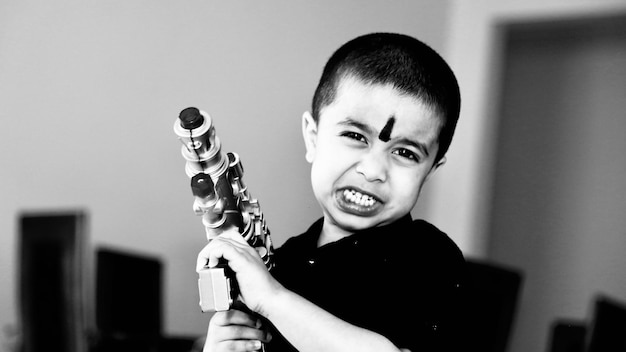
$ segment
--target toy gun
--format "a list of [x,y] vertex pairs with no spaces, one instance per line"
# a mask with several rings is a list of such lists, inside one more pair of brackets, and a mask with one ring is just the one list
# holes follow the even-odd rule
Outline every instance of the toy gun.
[[[174,125],[174,130],[183,144],[181,151],[186,161],[185,172],[191,179],[191,189],[195,197],[193,209],[196,214],[202,216],[202,222],[205,227],[208,241],[212,240],[231,227],[237,228],[247,242],[258,251],[269,271],[273,266],[273,249],[269,231],[257,200],[251,197],[243,180],[243,167],[237,153],[223,153],[210,116],[194,107],[183,109]],[[207,267],[199,272],[199,281],[200,307],[203,312],[229,310],[239,294],[234,274],[224,262],[220,262],[215,268]]]

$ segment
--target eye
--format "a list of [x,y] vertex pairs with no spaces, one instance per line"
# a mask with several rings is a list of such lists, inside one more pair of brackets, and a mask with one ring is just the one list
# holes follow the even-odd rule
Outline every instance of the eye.
[[408,149],[402,148],[395,150],[393,153],[401,157],[414,162],[419,162],[420,158],[418,154]]
[[344,137],[357,141],[365,143],[367,143],[367,141],[365,137],[361,134],[356,132],[350,131],[345,131],[340,134],[340,136]]

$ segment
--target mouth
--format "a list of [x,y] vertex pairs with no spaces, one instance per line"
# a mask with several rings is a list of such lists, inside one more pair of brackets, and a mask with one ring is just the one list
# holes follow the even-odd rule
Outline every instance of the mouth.
[[349,202],[362,206],[372,206],[378,201],[373,196],[363,193],[353,189],[345,189],[343,192],[343,197]]
[[336,198],[340,208],[349,213],[360,216],[368,216],[377,212],[382,205],[382,201],[375,196],[358,189],[350,188],[346,188],[337,191]]

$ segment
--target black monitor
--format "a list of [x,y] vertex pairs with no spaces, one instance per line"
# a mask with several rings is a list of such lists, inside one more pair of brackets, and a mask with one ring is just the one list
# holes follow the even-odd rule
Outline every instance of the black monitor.
[[626,351],[626,304],[615,299],[600,294],[595,300],[594,309],[588,348],[588,352],[625,351]]
[[101,342],[105,345],[121,347],[121,345],[151,344],[160,338],[162,330],[162,264],[159,258],[111,249],[99,248],[96,253],[96,322]]
[[85,300],[85,275],[89,274],[85,268],[85,252],[89,242],[88,233],[88,214],[83,210],[65,211],[52,210],[40,212],[25,212],[19,214],[19,280],[20,316],[22,323],[22,350],[33,352],[84,352],[88,347],[88,340],[84,332],[87,327],[85,312],[90,305]]

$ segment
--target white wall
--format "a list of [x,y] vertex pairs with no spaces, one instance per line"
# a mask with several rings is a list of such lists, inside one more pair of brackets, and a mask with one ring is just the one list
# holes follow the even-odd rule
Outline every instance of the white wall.
[[[557,120],[549,124],[530,118],[512,128],[519,135],[531,138],[516,146],[518,161],[531,160],[527,165],[507,170],[511,175],[506,185],[526,185],[534,190],[529,196],[522,187],[513,187],[505,194],[507,207],[496,213],[506,219],[490,219],[493,198],[495,149],[497,137],[498,118],[496,108],[500,98],[499,85],[502,54],[498,25],[512,21],[516,23],[546,19],[581,18],[626,13],[626,2],[607,0],[540,0],[535,1],[493,0],[453,1],[448,56],[459,78],[464,102],[456,142],[448,156],[450,161],[457,161],[444,169],[435,181],[430,205],[432,220],[445,230],[458,236],[466,255],[490,259],[521,269],[525,275],[517,318],[510,343],[510,351],[547,351],[551,324],[557,319],[590,319],[593,295],[602,292],[623,300],[626,294],[624,279],[623,194],[624,162],[613,162],[623,148],[619,133],[624,127],[619,103],[609,107],[608,101],[622,102],[623,88],[609,88],[616,81],[605,79],[612,74],[623,75],[623,52],[607,50],[599,57],[577,53],[563,62],[552,62],[564,78],[562,91],[570,91],[569,100],[546,113]],[[564,97],[556,88],[538,80],[518,89],[550,91],[550,105]],[[530,115],[534,111],[548,109],[529,94],[522,94],[516,98],[531,109],[517,111],[515,116]],[[498,223],[502,231],[490,238],[490,223]],[[524,133],[514,128],[523,125],[526,129],[534,122],[537,128]],[[543,53],[525,57],[531,67],[534,57]],[[535,131],[542,131],[551,135],[543,138]],[[590,77],[592,72],[602,74]]]
[[548,26],[541,29],[527,26],[514,31],[507,41],[507,57],[500,112],[497,159],[491,216],[488,258],[523,270],[525,275],[517,322],[511,352],[537,351],[548,345],[552,325],[558,319],[583,320],[591,318],[594,298],[601,293],[626,302],[626,277],[623,273],[626,266],[626,217],[626,161],[624,157],[626,122],[624,118],[626,89],[626,23],[623,16],[611,26],[598,20],[592,25],[571,24],[569,29]]
[[498,79],[497,74],[501,60],[500,39],[497,27],[499,23],[514,20],[584,16],[622,11],[626,8],[626,2],[622,0],[533,0],[529,1],[507,0],[452,0],[445,49],[449,63],[457,75],[463,100],[460,119],[454,142],[448,154],[448,165],[440,171],[438,177],[432,182],[428,213],[431,220],[445,231],[454,234],[460,246],[467,255],[480,257],[485,256],[488,245],[487,227],[491,194],[493,154],[495,135],[494,125],[496,117],[492,110],[499,96],[497,91],[493,88]]
[[[299,1],[146,1],[11,0],[0,2],[0,237],[0,329],[19,324],[17,306],[17,214],[24,210],[86,209],[90,215],[91,246],[109,245],[161,256],[166,262],[165,331],[174,334],[203,334],[208,316],[198,313],[194,256],[205,243],[202,226],[191,210],[192,200],[177,139],[171,128],[180,109],[194,105],[212,113],[225,149],[238,152],[242,158],[251,194],[259,199],[277,245],[303,229],[320,214],[310,192],[308,170],[300,137],[300,115],[307,107],[325,59],[343,42],[359,34],[374,31],[396,31],[418,36],[440,51],[444,48],[448,1]],[[0,342],[4,345],[9,338],[2,333]]]

